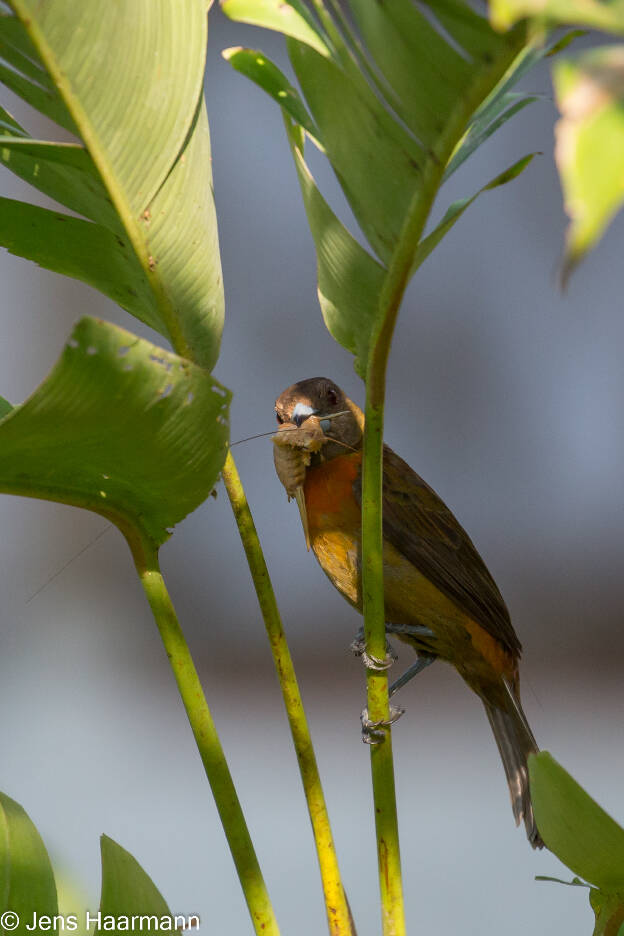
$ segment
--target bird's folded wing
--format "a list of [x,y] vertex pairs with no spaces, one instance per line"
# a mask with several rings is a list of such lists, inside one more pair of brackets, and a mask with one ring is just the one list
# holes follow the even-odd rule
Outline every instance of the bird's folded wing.
[[[383,533],[385,538],[443,593],[490,634],[498,640],[515,656],[519,655],[521,646],[510,620],[508,610],[496,585],[470,538],[437,494],[399,457],[388,446],[384,446],[383,483]],[[354,494],[361,504],[361,478],[354,483]]]

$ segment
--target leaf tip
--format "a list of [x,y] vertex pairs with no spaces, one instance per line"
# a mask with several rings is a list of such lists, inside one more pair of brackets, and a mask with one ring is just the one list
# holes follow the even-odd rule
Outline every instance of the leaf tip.
[[236,46],[234,47],[229,47],[221,51],[221,54],[224,59],[229,62],[232,57],[237,54],[243,51],[243,46]]

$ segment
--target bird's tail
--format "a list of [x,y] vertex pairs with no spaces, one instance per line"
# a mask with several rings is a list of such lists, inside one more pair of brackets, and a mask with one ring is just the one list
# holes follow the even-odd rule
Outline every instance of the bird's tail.
[[543,843],[535,822],[530,794],[527,760],[529,753],[537,753],[539,749],[524,714],[516,688],[505,682],[509,703],[505,710],[483,701],[501,757],[509,786],[513,811],[517,826],[523,820],[528,840],[533,848],[542,848]]

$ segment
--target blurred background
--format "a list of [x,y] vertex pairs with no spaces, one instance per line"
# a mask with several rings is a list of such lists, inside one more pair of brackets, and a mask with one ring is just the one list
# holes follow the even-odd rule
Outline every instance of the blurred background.
[[[620,218],[562,295],[556,283],[566,221],[552,155],[555,108],[545,66],[524,80],[524,87],[544,95],[497,134],[449,183],[435,212],[476,189],[528,152],[542,151],[518,181],[481,197],[414,278],[404,303],[389,367],[385,440],[437,489],[471,535],[501,588],[524,646],[522,697],[536,736],[618,821],[624,821],[621,781],[624,766],[621,673],[624,656],[624,471],[622,256],[624,226]],[[200,913],[204,933],[250,933],[246,908],[167,661],[124,542],[99,516],[52,504],[3,496],[1,500],[1,789],[22,803],[40,830],[53,858],[95,911],[99,897],[99,834],[105,832],[131,851],[153,877],[175,913]],[[220,50],[233,44],[260,48],[287,69],[281,38],[228,22],[216,8],[212,13],[206,85],[226,295],[226,323],[217,377],[233,391],[231,440],[274,428],[274,397],[295,379],[326,374],[362,403],[364,390],[348,356],[326,333],[316,300],[314,252],[277,107],[221,60]],[[593,922],[585,890],[533,881],[536,874],[572,877],[549,852],[533,853],[513,823],[504,776],[482,707],[450,668],[437,663],[402,693],[407,712],[394,733],[403,858],[411,932],[589,934]],[[261,618],[227,499],[220,493],[184,521],[162,551],[163,568],[204,683],[284,933],[312,936],[326,931],[315,857],[295,759]],[[363,670],[347,649],[360,622],[306,552],[299,517],[274,474],[270,440],[240,444],[235,454],[265,550],[307,705],[347,889],[361,936],[380,931],[368,750],[359,741],[359,713],[364,701]],[[0,394],[21,403],[52,367],[75,320],[87,312],[163,342],[96,292],[1,252]],[[312,157],[312,168],[345,217],[349,216],[327,171]],[[32,199],[25,186],[2,169],[2,194]],[[8,93],[3,99],[34,133],[42,132]],[[404,649],[396,672],[412,661]]]

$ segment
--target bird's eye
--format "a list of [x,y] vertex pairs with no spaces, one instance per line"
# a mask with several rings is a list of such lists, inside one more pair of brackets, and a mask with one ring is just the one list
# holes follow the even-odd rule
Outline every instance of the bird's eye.
[[328,402],[332,405],[336,404],[338,399],[336,391],[330,388],[327,392],[327,398]]
[[284,420],[280,413],[276,411],[276,417],[278,424],[283,424]]

